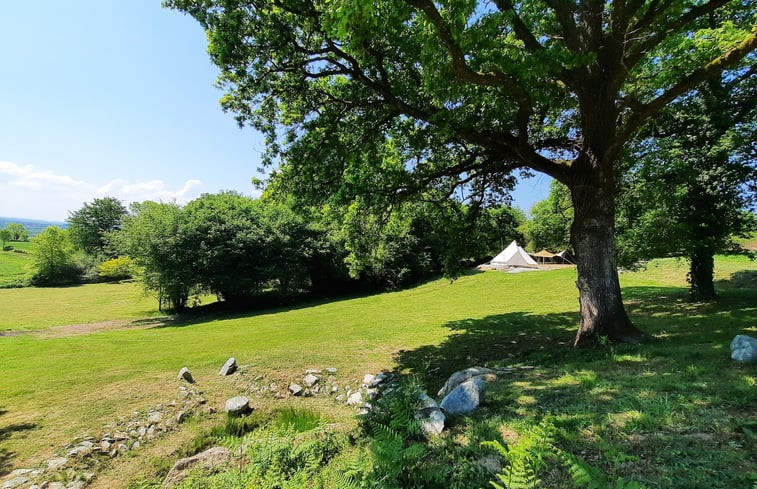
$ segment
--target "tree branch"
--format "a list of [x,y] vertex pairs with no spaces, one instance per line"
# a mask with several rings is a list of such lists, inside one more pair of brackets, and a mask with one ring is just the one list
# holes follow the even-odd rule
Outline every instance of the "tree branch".
[[529,118],[533,113],[533,107],[529,96],[518,80],[511,76],[495,69],[490,73],[480,73],[470,68],[465,60],[465,55],[455,40],[450,28],[441,15],[431,0],[405,0],[408,4],[422,11],[433,25],[442,43],[446,48],[452,60],[453,69],[456,77],[464,82],[487,86],[498,86],[506,88],[518,104],[518,112],[516,122],[521,139],[526,139]]
[[685,93],[712,76],[720,73],[726,69],[738,63],[747,54],[757,48],[757,25],[755,25],[750,34],[741,44],[708,63],[705,67],[695,71],[674,85],[656,98],[645,104],[640,105],[636,108],[621,132],[621,140],[625,141],[630,135],[666,105],[679,96]]

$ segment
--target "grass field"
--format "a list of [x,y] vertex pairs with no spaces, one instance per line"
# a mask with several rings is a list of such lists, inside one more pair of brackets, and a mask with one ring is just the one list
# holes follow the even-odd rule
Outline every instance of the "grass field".
[[[305,368],[337,367],[344,382],[387,368],[415,374],[434,393],[453,370],[476,365],[531,365],[536,366],[492,387],[485,408],[456,425],[445,440],[449,445],[471,445],[492,437],[506,440],[548,416],[564,431],[560,443],[611,473],[638,480],[652,487],[726,488],[751,486],[757,453],[751,433],[757,429],[757,368],[731,363],[727,344],[736,333],[757,334],[757,265],[741,257],[719,257],[716,266],[722,299],[714,304],[692,305],[685,301],[685,263],[672,260],[653,261],[645,270],[620,275],[630,315],[641,328],[660,338],[651,345],[607,347],[576,351],[570,347],[578,317],[574,269],[516,275],[497,272],[473,273],[453,282],[438,280],[404,291],[248,314],[185,317],[158,328],[105,330],[69,336],[43,334],[54,326],[119,319],[134,320],[155,315],[154,305],[133,284],[104,284],[58,289],[0,290],[1,329],[38,331],[0,338],[0,473],[48,459],[78,434],[101,431],[103,424],[119,416],[172,399],[176,394],[178,368],[189,366],[210,404],[220,408],[227,396],[238,394],[240,387],[216,376],[219,366],[231,355],[254,371],[283,385],[300,378]],[[120,487],[134,474],[151,472],[148,456],[171,456],[182,433],[138,454],[106,470],[99,483]],[[296,400],[321,411],[334,422],[349,422],[353,411],[321,399]],[[548,487],[568,487],[558,472],[543,475]],[[279,400],[259,399],[258,409],[272,409]]]
[[23,251],[26,253],[21,253],[14,251],[4,251],[0,250],[0,287],[24,282],[32,276],[33,272],[33,261],[31,253],[33,245],[31,242],[9,242],[7,244],[17,250]]

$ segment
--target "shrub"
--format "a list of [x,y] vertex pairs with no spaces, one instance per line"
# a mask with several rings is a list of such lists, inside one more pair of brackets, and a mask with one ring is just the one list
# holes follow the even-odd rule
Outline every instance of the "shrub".
[[134,271],[134,262],[129,256],[121,256],[101,263],[98,267],[98,274],[102,279],[109,280],[120,280],[132,278]]

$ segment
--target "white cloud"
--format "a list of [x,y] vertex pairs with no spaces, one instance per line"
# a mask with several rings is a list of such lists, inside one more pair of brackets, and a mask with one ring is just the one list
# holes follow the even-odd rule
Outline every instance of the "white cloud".
[[185,203],[199,196],[204,188],[202,181],[193,179],[188,180],[179,188],[173,188],[160,179],[141,182],[132,182],[122,179],[114,179],[104,184],[80,180],[71,176],[58,174],[52,171],[38,168],[33,165],[22,165],[14,162],[0,161],[0,216],[54,220],[64,220],[70,211],[80,208],[82,204],[95,198],[109,196],[118,198],[127,204],[136,201],[152,200],[156,201]]

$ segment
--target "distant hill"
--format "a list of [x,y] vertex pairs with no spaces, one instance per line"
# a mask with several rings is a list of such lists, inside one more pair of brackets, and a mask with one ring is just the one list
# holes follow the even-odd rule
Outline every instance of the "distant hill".
[[43,231],[47,226],[57,226],[66,229],[69,225],[65,222],[47,221],[30,219],[20,218],[16,218],[0,217],[0,229],[5,228],[10,223],[19,223],[25,227],[29,231],[30,237],[34,237]]

